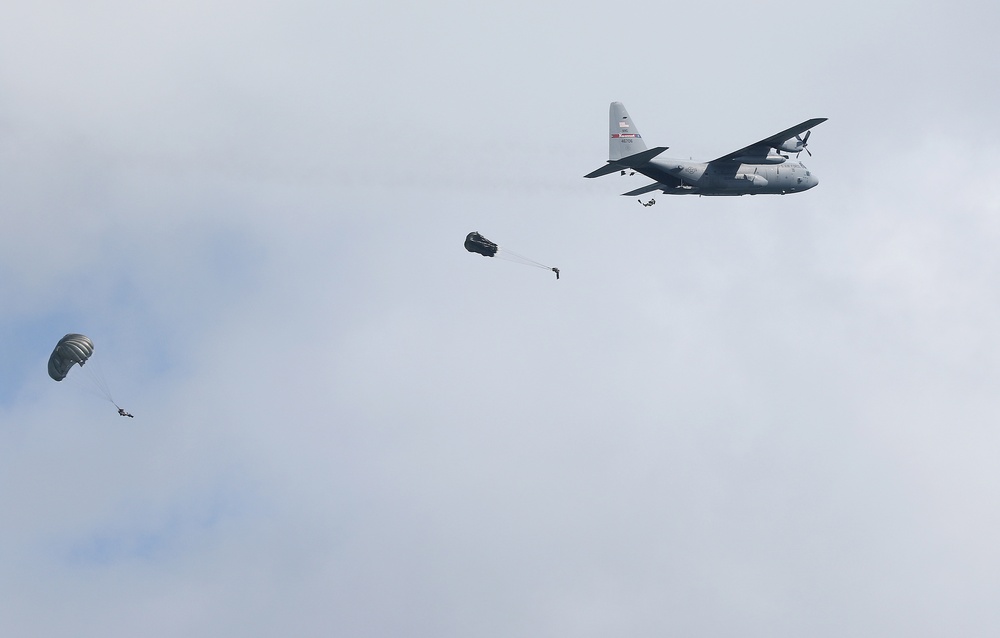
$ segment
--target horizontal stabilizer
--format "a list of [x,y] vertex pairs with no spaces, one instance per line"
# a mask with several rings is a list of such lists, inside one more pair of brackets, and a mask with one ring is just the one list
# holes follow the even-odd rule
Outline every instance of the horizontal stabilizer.
[[594,178],[616,172],[621,170],[640,167],[656,156],[668,149],[668,147],[656,147],[623,158],[618,160],[609,160],[606,165],[584,176],[586,178]]
[[668,149],[668,147],[655,147],[617,160],[616,164],[623,167],[634,168],[642,166],[661,153]]
[[661,190],[668,187],[665,184],[658,182],[653,183],[638,189],[621,194],[623,196],[637,196],[654,191]]
[[594,171],[584,176],[586,178],[593,178],[605,175],[612,173],[617,172],[623,168],[609,161],[609,163]]

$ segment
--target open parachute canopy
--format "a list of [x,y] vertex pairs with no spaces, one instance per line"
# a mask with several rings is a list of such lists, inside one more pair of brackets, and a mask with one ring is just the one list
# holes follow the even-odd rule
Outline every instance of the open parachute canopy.
[[83,365],[93,353],[94,349],[93,343],[86,335],[72,333],[64,336],[56,345],[48,361],[48,372],[51,378],[56,381],[62,381],[67,375],[71,367],[75,364]]

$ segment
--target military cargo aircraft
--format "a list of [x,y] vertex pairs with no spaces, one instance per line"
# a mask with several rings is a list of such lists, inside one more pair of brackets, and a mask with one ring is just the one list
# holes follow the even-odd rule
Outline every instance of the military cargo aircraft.
[[589,179],[620,171],[622,175],[637,172],[656,180],[653,184],[624,193],[623,196],[636,196],[655,191],[661,191],[666,194],[720,196],[797,193],[818,185],[818,178],[799,161],[790,161],[790,153],[798,154],[804,150],[811,156],[807,146],[812,127],[824,122],[828,118],[814,118],[708,162],[662,158],[658,156],[669,147],[647,148],[622,102],[612,102],[610,108],[610,148],[608,164],[584,176]]

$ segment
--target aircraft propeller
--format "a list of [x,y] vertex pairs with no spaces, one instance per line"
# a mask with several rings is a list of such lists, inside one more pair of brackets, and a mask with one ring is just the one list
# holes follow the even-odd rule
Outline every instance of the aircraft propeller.
[[797,154],[797,158],[802,150],[805,150],[810,157],[812,156],[811,150],[810,152],[807,147],[808,139],[811,134],[811,130],[806,132],[804,138],[796,134],[796,139],[800,142],[800,150]]

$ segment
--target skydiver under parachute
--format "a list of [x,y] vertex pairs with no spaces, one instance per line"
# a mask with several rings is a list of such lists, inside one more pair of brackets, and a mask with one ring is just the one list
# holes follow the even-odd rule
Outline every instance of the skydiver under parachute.
[[497,256],[502,259],[540,268],[554,272],[558,281],[560,275],[560,269],[547,266],[531,259],[514,253],[506,248],[502,249],[495,243],[487,239],[478,232],[474,231],[467,235],[464,245],[467,251],[477,253],[486,257],[492,257]]
[[[78,365],[82,368],[94,352],[94,345],[90,338],[81,334],[71,333],[64,336],[56,345],[48,361],[48,373],[53,380],[59,382],[66,378],[74,364]],[[88,368],[86,375],[88,379],[101,395],[116,407],[120,416],[134,418],[132,414],[128,413],[115,402],[106,383],[99,369],[95,371]]]

